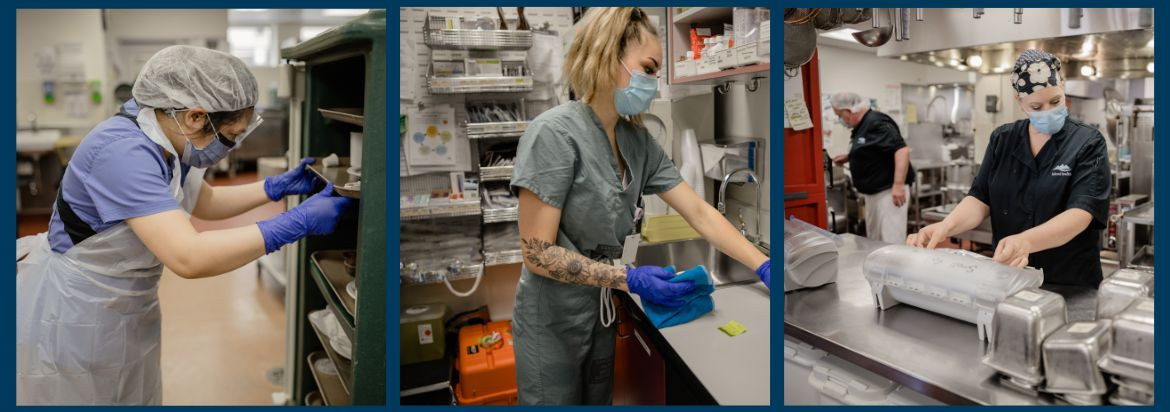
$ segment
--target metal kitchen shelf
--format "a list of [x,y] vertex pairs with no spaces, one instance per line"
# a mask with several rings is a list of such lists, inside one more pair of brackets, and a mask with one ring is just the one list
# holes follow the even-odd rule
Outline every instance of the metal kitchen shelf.
[[345,271],[343,251],[339,250],[323,250],[312,253],[311,258],[313,265],[313,277],[322,291],[326,301],[351,341],[355,342],[355,329],[356,301],[345,292],[346,285],[355,278]]
[[318,388],[325,404],[329,406],[346,406],[351,405],[351,396],[346,391],[340,380],[339,375],[331,375],[320,372],[316,367],[315,362],[320,359],[328,359],[322,351],[317,351],[309,354],[307,360],[312,375],[317,383]]
[[523,258],[520,250],[515,250],[511,251],[491,252],[484,252],[484,266],[495,266],[519,263],[523,261]]
[[454,29],[429,29],[429,18],[423,31],[425,45],[433,49],[476,50],[526,50],[531,48],[533,43],[533,36],[530,30],[476,30]]
[[673,23],[683,25],[691,23],[706,23],[715,21],[732,20],[733,10],[731,7],[690,7],[673,15]]
[[[338,354],[332,346],[330,339],[318,329],[316,325],[310,322],[310,324],[328,357],[335,365],[343,388],[346,394],[352,394],[353,364],[352,360],[344,358]],[[351,357],[353,351],[351,345]]]
[[347,185],[354,182],[360,183],[360,177],[352,175],[348,172],[351,166],[349,157],[339,157],[339,164],[336,166],[325,167],[322,160],[325,156],[319,156],[317,161],[307,166],[310,170],[323,180],[334,184],[334,191],[343,196],[358,199],[360,199],[361,195],[360,185],[356,188]]
[[432,94],[490,93],[503,92],[527,92],[533,90],[533,78],[529,76],[469,77],[442,77],[428,76],[427,81],[428,91]]
[[487,209],[483,209],[482,213],[483,215],[483,223],[514,222],[518,220],[518,207],[509,207],[511,208]]
[[495,181],[507,181],[511,180],[513,174],[514,166],[480,166],[480,179],[482,182]]
[[721,84],[728,81],[734,81],[745,84],[755,77],[768,77],[771,63],[757,63],[755,64],[691,76],[679,77],[673,77],[671,84],[707,84],[712,85]]
[[304,405],[307,406],[325,406],[323,399],[319,391],[314,391],[309,393],[305,396]]
[[478,200],[455,202],[445,204],[400,208],[400,220],[421,220],[439,218],[482,215],[482,211]]
[[403,276],[400,280],[403,286],[435,284],[444,283],[444,277],[452,281],[473,278],[483,274],[484,269],[484,265],[479,264],[465,266],[461,269],[458,275],[452,276],[447,276],[441,272],[431,271],[424,273],[418,278],[414,278]]
[[483,139],[490,138],[519,137],[523,135],[529,123],[528,121],[521,121],[519,122],[504,122],[482,123],[468,123],[466,127],[466,132],[468,139]]
[[362,108],[318,108],[318,111],[326,118],[343,122],[359,126],[364,126],[364,116]]

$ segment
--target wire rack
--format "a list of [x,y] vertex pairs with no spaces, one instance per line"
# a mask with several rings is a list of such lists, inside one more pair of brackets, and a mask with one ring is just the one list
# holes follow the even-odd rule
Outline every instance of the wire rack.
[[529,76],[469,77],[437,77],[431,74],[427,79],[428,91],[432,94],[490,93],[501,92],[528,92],[533,90],[533,78]]
[[468,139],[498,138],[507,137],[519,137],[524,133],[529,124],[528,120],[518,122],[504,122],[482,123],[468,123],[466,127]]

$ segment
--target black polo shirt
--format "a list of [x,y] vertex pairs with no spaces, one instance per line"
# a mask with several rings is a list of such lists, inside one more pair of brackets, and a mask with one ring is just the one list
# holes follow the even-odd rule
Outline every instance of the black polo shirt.
[[982,165],[968,194],[989,205],[995,245],[1005,237],[1017,234],[1044,223],[1066,210],[1077,208],[1088,212],[1093,216],[1090,225],[1066,244],[1052,249],[1029,254],[1029,265],[1043,270],[1046,284],[1062,284],[1097,287],[1102,279],[1099,234],[1106,227],[1111,181],[1106,142],[1098,130],[1071,119],[1044,145],[1036,156],[1031,154],[1028,131],[1029,121],[1025,119],[1001,126],[992,133]]
[[[906,146],[895,121],[887,115],[871,109],[866,112],[857,126],[853,128],[851,135],[851,145],[848,157],[854,186],[861,194],[875,194],[891,188],[893,184],[895,167],[894,152]],[[914,182],[914,169],[909,165],[904,183],[909,184]]]

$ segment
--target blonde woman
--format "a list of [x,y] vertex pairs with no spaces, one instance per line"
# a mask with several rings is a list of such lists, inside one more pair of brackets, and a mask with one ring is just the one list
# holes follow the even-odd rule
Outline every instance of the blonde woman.
[[684,183],[674,165],[641,124],[639,114],[648,108],[657,91],[657,77],[664,59],[659,36],[646,14],[640,8],[594,8],[586,15],[569,49],[564,71],[572,89],[582,100],[567,102],[536,117],[520,141],[512,186],[519,194],[519,222],[524,262],[516,296],[513,316],[519,397],[521,404],[611,404],[615,330],[601,315],[610,288],[636,293],[645,301],[676,308],[694,287],[690,282],[667,282],[675,274],[666,268],[649,266],[626,269],[613,263],[621,254],[625,236],[635,233],[639,197],[644,194],[656,194],[676,210],[716,248],[756,271],[768,283],[771,263],[720,214]]

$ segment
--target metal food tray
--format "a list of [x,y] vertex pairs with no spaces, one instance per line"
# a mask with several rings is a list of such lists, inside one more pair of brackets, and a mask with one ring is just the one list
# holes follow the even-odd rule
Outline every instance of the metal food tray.
[[489,209],[483,209],[483,223],[514,222],[518,220],[518,207],[510,207],[512,208]]
[[507,181],[511,179],[514,171],[514,166],[491,166],[489,167],[480,167],[480,178],[482,182],[493,181]]
[[325,405],[320,393],[319,391],[314,391],[309,393],[305,396],[304,405],[307,406],[323,406]]
[[466,127],[466,134],[469,139],[498,138],[505,137],[517,137],[522,136],[529,124],[527,120],[517,122],[501,122],[479,123],[468,123]]
[[526,50],[531,48],[533,43],[533,36],[531,31],[521,30],[477,30],[455,29],[429,29],[429,19],[424,30],[424,42],[429,48],[467,50]]
[[454,217],[479,215],[482,213],[479,200],[431,206],[412,207],[400,209],[400,220],[420,220],[436,218]]
[[351,182],[360,182],[360,178],[349,174],[348,170],[351,166],[349,157],[339,157],[339,165],[326,167],[323,164],[324,157],[317,157],[317,161],[312,164],[308,165],[309,169],[322,179],[326,181],[334,184],[334,191],[343,196],[358,199],[362,198],[360,189],[345,188],[344,185]]
[[529,76],[470,77],[442,77],[428,76],[427,82],[428,90],[431,94],[489,93],[500,92],[527,92],[533,90],[533,78]]
[[317,384],[325,405],[332,406],[347,406],[351,404],[351,400],[350,396],[345,390],[338,375],[327,375],[317,371],[314,363],[319,359],[328,359],[323,351],[317,351],[309,354],[307,360],[312,375]]
[[[331,341],[313,322],[309,322],[311,327],[322,346],[323,350],[334,364],[340,378],[342,386],[346,394],[352,394],[353,365],[353,361],[340,356],[333,347]],[[351,346],[351,356],[353,355]]]
[[512,251],[490,252],[484,252],[485,266],[493,266],[519,263],[523,261],[522,255],[520,250],[514,250]]
[[[345,285],[356,278],[347,272],[344,263],[344,250],[323,250],[315,252],[311,255],[311,260],[327,282],[328,292],[335,296],[342,305],[344,309],[351,318],[356,318],[356,301],[345,292]],[[339,318],[343,326],[345,326],[345,320]]]
[[364,126],[364,119],[363,108],[319,108],[318,110],[324,117],[335,120],[359,126]]

